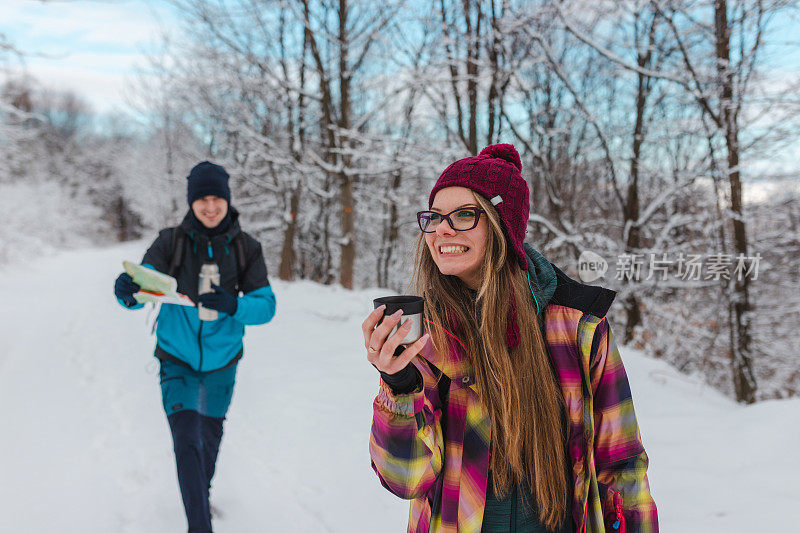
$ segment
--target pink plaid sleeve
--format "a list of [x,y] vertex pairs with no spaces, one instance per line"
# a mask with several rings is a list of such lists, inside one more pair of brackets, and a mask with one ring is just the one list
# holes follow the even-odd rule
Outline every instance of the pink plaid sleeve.
[[622,360],[606,318],[602,318],[595,331],[592,346],[592,357],[591,380],[594,393],[593,405],[595,432],[594,454],[604,513],[613,524],[620,510],[624,516],[624,532],[629,533],[656,533],[658,529],[657,508],[651,495],[647,476],[648,458],[643,446],[635,413],[628,380]]
[[369,447],[372,465],[384,487],[401,498],[412,499],[423,496],[434,484],[442,468],[442,450],[444,446],[440,421],[442,416],[437,385],[437,379],[424,359],[417,357],[411,362],[419,369],[423,379],[422,389],[409,394],[393,395],[389,387],[381,380],[379,392],[373,403],[373,419]]

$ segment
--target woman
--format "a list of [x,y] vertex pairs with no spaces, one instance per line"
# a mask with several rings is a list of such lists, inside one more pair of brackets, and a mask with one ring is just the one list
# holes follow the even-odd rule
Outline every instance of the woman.
[[489,145],[479,155],[454,162],[441,175],[429,196],[429,210],[417,214],[422,233],[417,246],[414,286],[425,299],[425,335],[396,356],[395,351],[411,326],[407,323],[390,336],[400,319],[400,312],[385,318],[380,306],[362,324],[368,360],[382,373],[379,393],[375,400],[370,449],[373,467],[387,490],[411,501],[408,532],[544,532],[657,531],[657,515],[646,475],[648,460],[641,443],[626,374],[605,316],[616,294],[611,290],[574,282],[524,241],[529,211],[528,186],[522,178],[520,157],[512,145]]

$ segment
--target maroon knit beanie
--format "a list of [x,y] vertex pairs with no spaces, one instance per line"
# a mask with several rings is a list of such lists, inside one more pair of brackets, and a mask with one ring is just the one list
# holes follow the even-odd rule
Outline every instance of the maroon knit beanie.
[[470,189],[480,194],[495,206],[499,214],[507,240],[517,257],[521,268],[527,271],[527,261],[523,246],[526,233],[529,213],[529,191],[527,183],[521,176],[521,160],[517,151],[512,144],[496,144],[485,147],[478,156],[467,157],[453,163],[440,175],[429,196],[429,208],[431,207],[436,193],[445,187],[460,186]]

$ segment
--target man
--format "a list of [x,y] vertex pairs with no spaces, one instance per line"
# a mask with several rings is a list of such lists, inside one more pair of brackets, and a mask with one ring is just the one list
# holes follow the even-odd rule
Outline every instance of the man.
[[[275,296],[270,286],[260,243],[240,229],[237,212],[230,204],[229,174],[220,166],[205,160],[194,167],[188,177],[187,199],[190,207],[180,227],[163,229],[145,254],[141,264],[177,278],[178,291],[205,308],[219,312],[216,320],[199,320],[198,308],[163,303],[158,317],[156,355],[160,362],[160,378],[163,404],[172,434],[180,488],[190,533],[211,533],[209,491],[223,430],[223,422],[231,400],[238,361],[242,357],[244,326],[268,323],[275,314]],[[132,295],[141,288],[124,272],[115,281],[115,294],[120,304],[129,309],[142,308]],[[198,295],[201,265],[215,262],[219,271],[219,284],[212,284],[213,292]]]

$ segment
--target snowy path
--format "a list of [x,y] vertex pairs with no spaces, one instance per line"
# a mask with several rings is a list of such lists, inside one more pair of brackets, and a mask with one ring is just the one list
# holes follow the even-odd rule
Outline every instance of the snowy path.
[[[0,339],[0,399],[3,434],[0,445],[0,532],[19,533],[171,533],[185,530],[168,429],[161,407],[156,367],[143,311],[131,312],[119,308],[110,293],[122,259],[141,257],[143,242],[106,249],[68,252],[26,265],[0,268]],[[369,465],[367,442],[377,375],[364,359],[358,326],[379,290],[352,292],[303,282],[290,284],[275,283],[279,314],[269,326],[248,329],[246,349],[222,447],[211,500],[224,512],[214,528],[220,533],[405,531],[407,504],[383,490]],[[682,377],[663,364],[624,350],[644,439],[651,461],[651,480],[664,531],[795,531],[794,507],[800,500],[800,457],[796,452],[800,434],[800,400],[772,402],[744,408]]]

